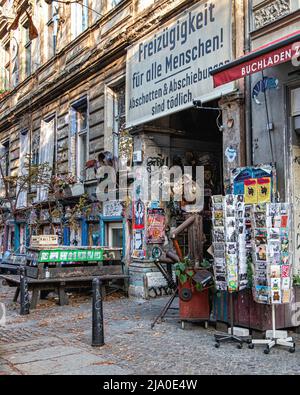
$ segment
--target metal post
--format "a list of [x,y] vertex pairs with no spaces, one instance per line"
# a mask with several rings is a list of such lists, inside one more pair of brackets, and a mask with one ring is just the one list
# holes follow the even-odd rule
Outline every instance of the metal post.
[[234,293],[230,292],[230,312],[231,320],[230,318],[231,324],[231,334],[233,337],[234,333],[234,318],[233,314],[234,316],[233,305],[233,294]]
[[277,338],[276,337],[276,323],[275,310],[275,306],[276,305],[272,304],[272,325],[273,335],[273,339]]
[[102,288],[102,282],[100,278],[95,278],[93,281],[93,299],[92,322],[92,347],[99,347],[104,345],[104,335],[103,312],[103,303],[101,290]]
[[20,315],[28,315],[30,311],[30,306],[29,295],[27,279],[26,275],[26,271],[24,267],[20,267],[20,300],[21,306],[20,311]]

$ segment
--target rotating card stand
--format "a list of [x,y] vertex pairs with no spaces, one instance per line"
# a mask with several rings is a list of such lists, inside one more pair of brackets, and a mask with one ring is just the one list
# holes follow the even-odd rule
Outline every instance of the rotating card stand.
[[250,343],[252,338],[248,337],[240,337],[235,335],[234,332],[234,319],[233,298],[233,294],[231,291],[229,295],[230,301],[230,333],[219,333],[215,334],[215,342],[216,340],[215,347],[219,349],[221,341],[222,342],[229,342],[238,343],[237,348],[242,349],[244,341],[245,342]]
[[222,195],[212,197],[213,203],[213,231],[215,267],[215,272],[216,282],[218,289],[223,291],[227,290],[229,294],[230,314],[230,330],[226,333],[217,333],[214,337],[216,342],[215,347],[219,349],[221,342],[229,342],[236,343],[238,348],[241,349],[244,342],[250,343],[252,339],[248,336],[242,336],[234,330],[240,330],[243,334],[243,328],[234,328],[234,298],[233,293],[243,289],[246,286],[239,281],[245,273],[245,267],[241,263],[243,254],[246,254],[245,244],[246,240],[244,237],[240,243],[240,222],[242,219],[242,234],[245,233],[245,212],[244,197],[239,197],[228,193],[224,198]]
[[[276,331],[276,317],[275,306],[276,305],[272,304],[272,332],[272,337],[268,339],[268,335],[267,334],[266,339],[258,339],[252,340],[248,347],[253,350],[255,345],[266,345],[266,347],[264,351],[265,354],[269,354],[271,349],[276,346],[279,346],[288,347],[290,353],[294,353],[295,351],[295,343],[292,337],[287,337],[287,332],[285,331]],[[280,333],[284,335],[286,337],[280,337],[279,335]]]
[[[279,304],[274,302],[274,296],[272,293],[272,280],[280,280],[280,285],[284,279],[290,277],[290,285],[291,281],[291,273],[292,265],[288,264],[291,259],[290,252],[290,238],[289,227],[290,207],[285,203],[272,203],[267,205],[266,215],[269,219],[265,224],[271,228],[267,233],[267,240],[265,243],[271,246],[272,243],[277,243],[276,228],[280,227],[280,234],[278,243],[281,245],[280,250],[280,261],[275,260],[274,250],[270,249],[271,257],[274,261],[271,264],[271,268],[279,268],[279,271],[273,269],[274,273],[270,279],[271,283],[271,292],[270,299],[272,311],[272,330],[267,331],[266,335],[266,339],[258,339],[252,340],[251,344],[249,344],[249,348],[253,349],[255,345],[266,345],[264,352],[265,354],[269,354],[271,349],[276,346],[280,346],[287,347],[291,353],[295,353],[295,344],[292,337],[288,337],[287,331],[276,331],[276,305],[284,303],[283,300]],[[275,289],[273,284],[273,290],[279,290],[283,293],[284,289],[277,285]],[[288,246],[287,250],[282,248],[282,243]],[[283,275],[284,268],[288,270],[287,274]],[[281,263],[284,258],[288,258],[285,262]],[[279,222],[275,227],[275,222],[279,221]],[[287,236],[288,240],[284,240]]]

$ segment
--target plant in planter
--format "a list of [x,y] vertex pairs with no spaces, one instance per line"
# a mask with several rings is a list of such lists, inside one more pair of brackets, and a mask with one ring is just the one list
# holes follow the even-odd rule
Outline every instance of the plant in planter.
[[[188,281],[193,288],[194,286],[196,290],[200,292],[203,291],[203,279],[198,277],[197,274],[198,269],[195,269],[195,266],[189,257],[185,257],[183,261],[176,264],[175,267],[175,271],[176,275],[178,278],[181,285],[185,285]],[[210,262],[206,260],[203,260],[199,266],[203,269],[209,269],[211,266]]]

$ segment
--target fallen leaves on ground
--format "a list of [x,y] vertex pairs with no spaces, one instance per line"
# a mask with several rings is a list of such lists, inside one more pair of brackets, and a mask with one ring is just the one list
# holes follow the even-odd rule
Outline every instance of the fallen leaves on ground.
[[111,361],[105,361],[101,362],[97,362],[92,365],[100,366],[111,365],[115,365],[115,362]]

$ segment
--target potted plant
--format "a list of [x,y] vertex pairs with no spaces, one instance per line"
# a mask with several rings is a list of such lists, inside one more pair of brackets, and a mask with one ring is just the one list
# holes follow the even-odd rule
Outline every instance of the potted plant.
[[205,326],[207,327],[210,316],[209,295],[209,289],[213,284],[213,278],[211,274],[207,269],[211,266],[209,262],[205,260],[201,263],[201,268],[196,268],[192,261],[187,257],[175,265],[176,274],[179,281],[179,313],[182,324],[182,328],[184,329],[184,321],[205,321]]
[[206,260],[203,260],[200,265],[200,269],[196,269],[190,258],[186,257],[185,257],[182,262],[177,263],[175,266],[175,271],[177,277],[178,277],[180,285],[185,285],[186,283],[190,283],[191,287],[196,289],[197,291],[201,292],[203,289],[202,281],[200,282],[196,275],[197,271],[205,269],[209,269],[211,266],[210,262]]

